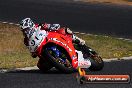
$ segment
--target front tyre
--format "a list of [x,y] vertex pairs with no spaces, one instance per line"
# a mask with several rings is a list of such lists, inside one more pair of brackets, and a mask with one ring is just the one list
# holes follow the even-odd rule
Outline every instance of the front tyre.
[[48,71],[53,67],[51,63],[49,63],[49,61],[43,58],[40,58],[37,64],[37,67],[41,70],[39,71],[46,72]]
[[72,73],[76,71],[72,66],[70,57],[66,50],[62,47],[57,45],[51,44],[52,45],[48,44],[49,45],[44,48],[44,53],[43,51],[44,54],[43,55],[48,58],[53,65],[54,66],[61,71],[65,73]]

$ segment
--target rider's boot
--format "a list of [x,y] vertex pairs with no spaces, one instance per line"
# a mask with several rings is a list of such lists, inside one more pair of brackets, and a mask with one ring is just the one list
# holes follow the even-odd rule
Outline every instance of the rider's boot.
[[85,41],[84,40],[80,38],[75,35],[71,36],[73,37],[73,41],[78,44],[83,45],[85,45]]
[[85,45],[85,41],[82,39],[73,34],[73,32],[69,29],[71,28],[65,28],[66,33],[71,34],[74,42],[82,45]]
[[74,34],[73,33],[70,29],[71,28],[65,28],[66,33],[70,34]]

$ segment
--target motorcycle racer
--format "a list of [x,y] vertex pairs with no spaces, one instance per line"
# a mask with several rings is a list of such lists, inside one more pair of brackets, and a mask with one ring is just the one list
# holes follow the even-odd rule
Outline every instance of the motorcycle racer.
[[[30,50],[31,54],[32,57],[34,58],[38,57],[37,56],[35,52],[36,50],[39,46],[40,45],[43,38],[46,38],[47,34],[48,36],[48,31],[52,31],[61,29],[60,24],[49,24],[45,22],[45,23],[40,24],[36,24],[30,19],[32,18],[27,18],[23,19],[20,23],[20,27],[22,32],[24,36],[24,43],[29,50]],[[85,41],[73,34],[73,32],[68,28],[63,27],[65,28],[63,28],[66,34],[67,33],[71,35],[72,35],[72,37],[73,41],[78,42],[78,44],[84,45],[85,43]]]

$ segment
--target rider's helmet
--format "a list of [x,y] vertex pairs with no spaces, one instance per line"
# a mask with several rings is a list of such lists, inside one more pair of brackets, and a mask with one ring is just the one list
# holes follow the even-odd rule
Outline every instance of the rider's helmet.
[[27,18],[23,19],[20,23],[21,30],[24,34],[28,34],[30,31],[31,30],[32,30],[35,26],[34,22],[29,18]]

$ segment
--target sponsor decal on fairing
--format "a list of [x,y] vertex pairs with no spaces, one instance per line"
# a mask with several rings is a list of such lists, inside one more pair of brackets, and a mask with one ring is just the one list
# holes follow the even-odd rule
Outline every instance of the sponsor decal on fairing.
[[60,41],[56,38],[52,38],[49,40],[52,40],[56,42],[60,43],[65,46],[66,46],[71,53],[72,49],[70,49],[70,47],[66,44]]

